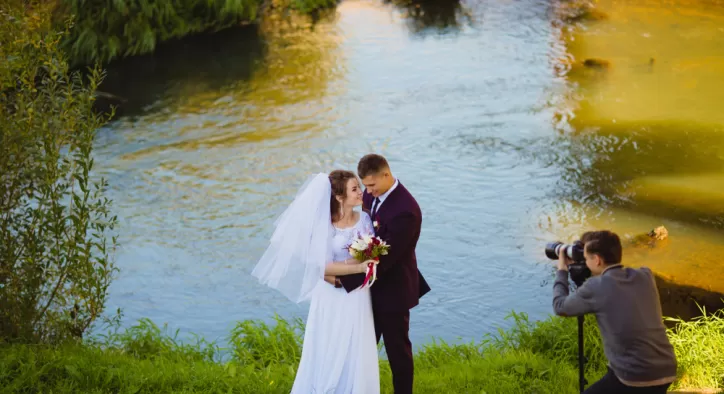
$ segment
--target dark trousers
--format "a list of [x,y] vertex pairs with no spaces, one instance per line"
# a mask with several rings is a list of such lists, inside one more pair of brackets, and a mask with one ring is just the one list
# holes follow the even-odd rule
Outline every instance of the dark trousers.
[[584,394],[632,394],[665,394],[671,383],[668,383],[663,385],[644,387],[637,387],[627,386],[620,382],[620,381],[609,367],[605,376],[585,390]]
[[386,353],[389,361],[392,374],[394,391],[395,394],[412,394],[414,369],[412,349],[411,342],[409,338],[409,310],[405,311],[395,312],[374,313],[374,319],[377,343],[383,336]]

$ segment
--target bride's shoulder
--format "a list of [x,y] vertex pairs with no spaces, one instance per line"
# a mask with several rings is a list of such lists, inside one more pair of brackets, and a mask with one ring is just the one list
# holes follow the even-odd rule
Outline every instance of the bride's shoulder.
[[359,222],[364,226],[366,226],[368,227],[372,225],[372,220],[368,213],[364,211],[361,211],[360,214],[360,218]]

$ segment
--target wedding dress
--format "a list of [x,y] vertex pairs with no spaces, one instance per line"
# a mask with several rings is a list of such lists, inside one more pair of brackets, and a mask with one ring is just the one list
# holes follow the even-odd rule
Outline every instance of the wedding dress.
[[[292,391],[293,394],[323,393],[346,394],[366,394],[379,393],[379,368],[371,301],[370,288],[358,289],[348,293],[342,288],[336,288],[327,282],[321,281],[313,294],[306,324],[302,355]],[[334,229],[332,240],[333,261],[343,261],[351,257],[346,247],[359,235],[374,235],[370,218],[363,212],[358,223],[350,229]]]
[[270,246],[252,273],[262,282],[280,291],[294,302],[311,301],[305,329],[302,354],[291,394],[376,394],[380,393],[379,380],[379,367],[371,300],[369,287],[348,292],[323,281],[325,263],[344,261],[351,257],[346,247],[359,235],[374,235],[371,218],[362,211],[359,221],[352,228],[340,229],[332,225],[329,207],[331,192],[328,175],[318,174],[304,185],[294,201],[276,223],[276,230],[272,238]]

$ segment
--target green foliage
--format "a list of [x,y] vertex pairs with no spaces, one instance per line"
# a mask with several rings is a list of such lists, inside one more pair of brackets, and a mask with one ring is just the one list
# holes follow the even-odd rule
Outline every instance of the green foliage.
[[106,236],[117,220],[108,211],[110,203],[103,195],[107,186],[103,178],[95,183],[91,175],[93,167],[92,148],[95,130],[106,120],[93,113],[93,94],[102,74],[98,69],[92,70],[87,81],[80,73],[70,73],[59,44],[66,33],[49,29],[49,13],[42,3],[22,4],[4,3],[0,8],[0,136],[0,306],[0,341],[57,342],[80,337],[102,313],[107,293],[115,268],[109,256],[115,244],[115,238],[109,243]]
[[[513,312],[506,318],[513,320],[514,324],[508,331],[500,330],[497,336],[488,336],[484,343],[499,351],[520,350],[529,350],[536,354],[577,367],[578,363],[578,331],[576,318],[552,318],[544,321],[530,322],[526,314]],[[599,330],[594,316],[586,316],[584,320],[584,354],[588,361],[586,365],[586,375],[597,379],[606,373],[606,362]],[[587,379],[592,382],[592,378]]]
[[678,381],[672,386],[685,389],[697,388],[724,389],[724,310],[719,310],[712,314],[702,309],[702,316],[689,321],[671,318],[668,319],[676,324],[669,331],[669,337],[676,353],[679,364],[678,373]]
[[167,324],[162,330],[149,319],[141,319],[137,325],[130,328],[121,334],[112,333],[95,338],[90,338],[88,342],[103,348],[115,349],[123,353],[139,359],[158,359],[173,360],[177,362],[185,362],[218,361],[218,349],[214,343],[209,343],[199,337],[194,344],[184,343],[178,340],[178,330],[171,336],[164,333],[167,329]]
[[339,0],[58,0],[54,13],[56,26],[64,23],[65,18],[73,17],[75,22],[73,29],[63,42],[63,46],[71,58],[71,66],[97,63],[107,63],[117,58],[154,52],[157,45],[169,40],[203,32],[214,32],[236,25],[258,22],[265,7],[273,8],[292,9],[302,13],[311,13],[335,6]]
[[[278,318],[274,327],[261,322],[249,321],[239,323],[232,333],[226,361],[222,362],[222,350],[215,344],[197,340],[195,344],[182,344],[146,319],[121,334],[108,335],[93,342],[59,347],[16,345],[0,347],[0,385],[11,392],[96,393],[120,392],[149,393],[167,392],[196,393],[288,393],[292,386],[301,348],[301,320],[290,324]],[[415,356],[415,393],[577,393],[577,344],[575,319],[553,317],[542,322],[530,323],[524,314],[512,313],[512,328],[477,343],[451,345],[441,341],[426,345]],[[724,387],[720,355],[724,353],[723,328],[724,316],[709,315],[693,323],[681,323],[669,332],[680,362],[681,377],[674,387],[687,389]],[[594,324],[586,321],[586,354],[593,359],[585,376],[591,383],[600,377],[603,359],[599,337]],[[382,393],[392,393],[391,378],[388,362],[380,360]]]
[[316,11],[330,8],[336,6],[340,0],[290,0],[290,7],[302,13],[308,14]]
[[264,368],[274,364],[282,364],[295,365],[299,362],[301,355],[302,338],[304,327],[302,320],[297,318],[292,325],[275,315],[276,325],[272,328],[262,322],[250,321],[239,322],[232,332],[230,340],[233,351],[233,358],[242,365],[254,365]]
[[116,58],[153,52],[158,44],[171,39],[206,31],[216,31],[235,25],[256,20],[263,0],[71,0],[59,0],[59,6],[56,10],[57,17],[66,17],[71,15],[75,18],[76,24],[64,42],[64,46],[68,52],[74,64],[91,64],[95,62],[108,62]]

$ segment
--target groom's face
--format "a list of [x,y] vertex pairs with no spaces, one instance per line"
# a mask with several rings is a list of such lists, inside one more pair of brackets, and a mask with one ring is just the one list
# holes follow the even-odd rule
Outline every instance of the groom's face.
[[374,197],[378,197],[386,192],[390,187],[389,183],[389,179],[391,176],[389,172],[383,171],[379,173],[369,175],[362,179],[362,183],[365,185],[366,191]]

